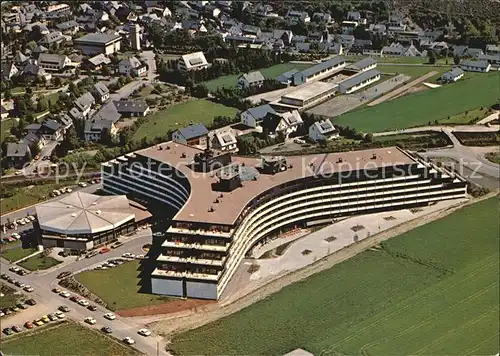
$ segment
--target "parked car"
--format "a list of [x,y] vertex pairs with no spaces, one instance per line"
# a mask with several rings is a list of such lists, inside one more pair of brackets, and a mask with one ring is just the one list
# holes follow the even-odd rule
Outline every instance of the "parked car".
[[59,279],[65,278],[71,275],[72,273],[73,272],[66,271],[59,273],[57,276],[58,280]]
[[53,292],[58,294],[62,292],[61,289],[57,288],[53,288],[52,291]]
[[10,328],[4,328],[3,331],[4,334],[9,335],[13,334],[15,332]]
[[25,304],[21,303],[17,303],[16,305],[19,309],[23,309],[23,310],[28,308]]
[[138,330],[138,334],[139,334],[146,337],[151,335],[151,331],[150,331],[147,329],[143,328],[143,329]]
[[36,300],[32,299],[27,299],[25,303],[31,306],[33,306],[37,304]]
[[105,315],[104,313],[104,318],[105,318],[109,320],[115,320],[116,318],[116,316],[112,313],[106,313]]
[[85,306],[85,307],[89,306],[89,302],[88,301],[84,299],[80,299],[79,301],[78,299],[78,304],[82,305],[80,306]]
[[4,314],[4,315],[8,315],[12,314],[12,311],[8,308],[3,308],[2,311]]
[[128,337],[125,337],[123,340],[123,342],[129,345],[133,345],[135,342],[132,338]]
[[30,215],[27,217],[31,222],[32,220],[32,222],[36,220],[36,217],[32,215]]
[[23,289],[27,292],[33,292],[34,290],[34,288],[29,285],[26,285]]
[[13,272],[17,272],[20,268],[16,266],[13,266],[9,268],[9,271]]
[[48,317],[50,320],[50,321],[54,321],[58,320],[58,317],[54,314],[49,314]]
[[87,323],[91,325],[92,325],[96,324],[96,320],[94,318],[90,317],[87,317],[83,320]]
[[49,317],[46,315],[45,315],[41,317],[41,320],[45,323],[49,323],[51,321]]
[[60,311],[56,311],[55,314],[55,316],[59,319],[64,319],[66,317],[64,313]]
[[12,312],[18,312],[20,310],[16,305],[14,306],[13,306],[10,308]]
[[94,305],[90,305],[86,308],[91,311],[96,311],[97,309],[98,308]]
[[22,328],[20,326],[16,325],[12,327],[12,330],[17,333],[21,332],[22,330]]
[[25,275],[29,273],[25,270],[21,269],[19,269],[16,273],[21,276],[24,276]]
[[66,298],[70,297],[70,293],[66,291],[61,291],[59,294],[61,297]]
[[16,239],[17,239],[17,240],[21,238],[21,235],[18,233],[12,233],[11,236]]
[[70,299],[70,300],[74,302],[78,302],[79,301],[79,297],[75,296],[71,296]]
[[37,326],[41,326],[45,324],[44,323],[41,319],[38,319],[34,320],[33,324]]
[[111,327],[107,326],[103,326],[101,329],[101,331],[105,332],[106,333],[112,333],[112,331]]
[[25,328],[30,329],[34,328],[34,324],[31,322],[26,322],[24,325]]
[[66,306],[62,305],[61,307],[60,305],[58,309],[63,312],[69,312],[70,310],[70,308]]
[[1,274],[0,277],[1,279],[6,280],[10,277],[6,274]]
[[20,288],[25,288],[26,286],[25,284],[20,281],[16,281],[15,285]]
[[86,187],[87,187],[87,183],[83,182],[78,183],[79,186],[83,188]]

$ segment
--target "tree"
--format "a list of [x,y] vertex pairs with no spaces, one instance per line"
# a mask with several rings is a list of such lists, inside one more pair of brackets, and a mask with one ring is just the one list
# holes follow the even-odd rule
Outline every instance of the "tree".
[[62,81],[60,77],[55,77],[53,81],[54,86],[56,87],[60,87],[62,85]]
[[429,63],[431,64],[435,64],[436,62],[436,55],[434,51],[430,50],[428,51],[428,55]]
[[11,89],[6,89],[4,92],[4,99],[7,100],[11,99],[12,98],[12,94],[10,90]]
[[373,134],[369,133],[364,136],[364,141],[367,142],[371,142],[369,143],[373,142]]
[[457,53],[454,57],[454,63],[455,65],[459,65],[460,63],[460,58]]

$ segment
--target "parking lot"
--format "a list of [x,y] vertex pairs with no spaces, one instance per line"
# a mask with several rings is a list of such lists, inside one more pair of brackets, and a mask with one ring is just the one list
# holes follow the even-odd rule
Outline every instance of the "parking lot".
[[305,111],[309,113],[331,117],[335,117],[347,112],[367,103],[384,94],[391,91],[395,88],[411,79],[411,77],[401,74],[362,91],[356,93],[345,95],[340,95],[317,106]]

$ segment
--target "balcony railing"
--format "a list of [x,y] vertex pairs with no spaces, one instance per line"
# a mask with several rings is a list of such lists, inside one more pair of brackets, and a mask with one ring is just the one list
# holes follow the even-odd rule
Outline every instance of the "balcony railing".
[[235,229],[232,229],[228,232],[226,232],[218,230],[209,230],[198,228],[200,229],[194,228],[180,228],[172,226],[167,230],[167,234],[168,233],[188,234],[193,235],[212,236],[229,238],[231,237],[234,230]]
[[192,249],[209,251],[226,252],[227,252],[229,248],[229,244],[223,245],[215,245],[195,243],[188,243],[169,241],[164,241],[161,247]]
[[161,254],[157,259],[157,261],[168,262],[186,263],[193,264],[199,264],[204,265],[217,266],[222,267],[224,264],[227,257],[223,257],[221,260],[211,259],[207,259],[192,257],[193,256],[187,257],[181,257],[177,256],[165,255]]
[[161,276],[177,278],[187,278],[198,279],[203,280],[218,281],[222,273],[221,271],[216,274],[193,273],[185,271],[181,272],[158,269],[158,268],[152,272],[152,276]]

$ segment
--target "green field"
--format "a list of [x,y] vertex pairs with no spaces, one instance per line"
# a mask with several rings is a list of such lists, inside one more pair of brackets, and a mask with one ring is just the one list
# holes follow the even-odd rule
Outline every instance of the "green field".
[[7,308],[12,306],[17,303],[17,302],[20,297],[19,295],[13,294],[17,291],[16,290],[2,283],[1,285],[0,283],[0,291],[3,295],[0,299],[0,308]]
[[482,108],[479,108],[465,112],[455,115],[439,120],[439,124],[471,124],[476,122],[486,117],[489,114],[487,106]]
[[100,332],[83,326],[66,322],[62,323],[46,326],[39,330],[35,330],[19,335],[3,338],[1,343],[2,351],[6,354],[15,355],[59,356],[72,355],[99,356],[103,355],[120,356],[129,356],[142,355],[138,351],[122,344],[117,340],[107,336]]
[[166,135],[169,130],[174,129],[182,128],[187,126],[191,123],[202,123],[206,125],[211,124],[215,116],[235,116],[237,109],[219,104],[206,100],[193,100],[173,106],[165,110],[159,111],[151,115],[146,117],[147,121],[141,125],[134,135],[132,139],[139,140],[144,137],[151,139],[160,136]]
[[139,293],[139,262],[131,261],[111,269],[105,270],[86,271],[77,275],[76,279],[83,284],[92,292],[98,296],[107,303],[110,310],[120,310],[151,305],[162,304],[168,301],[168,298],[150,294],[143,293]]
[[490,106],[498,100],[499,73],[489,73],[461,81],[435,89],[425,91],[414,94],[342,115],[333,120],[334,124],[353,127],[363,132],[379,132],[394,129],[400,129],[428,124],[441,119],[483,106]]
[[490,355],[498,353],[499,335],[499,279],[498,196],[461,209],[457,212],[382,243],[380,248],[373,248],[331,268],[292,285],[239,312],[203,327],[174,336],[171,349],[177,355],[204,354],[209,355],[224,354],[281,355],[297,348],[302,348],[316,355]]
[[443,73],[451,69],[451,67],[442,67],[420,66],[402,66],[382,65],[378,65],[377,69],[383,73],[392,73],[405,74],[415,79],[428,73],[434,71],[438,72],[440,73],[426,80],[428,82],[432,82],[437,80],[441,75]]
[[[301,63],[297,64],[289,63],[284,63],[282,64],[278,64],[267,68],[259,69],[259,70],[264,77],[269,79],[277,77],[283,73],[294,69],[301,70],[312,66],[314,64],[307,64]],[[220,77],[209,81],[203,82],[210,91],[214,91],[219,87],[235,87],[237,83],[237,79],[241,74],[236,75],[229,75]]]
[[0,256],[12,262],[14,262],[31,254],[36,252],[36,249],[28,248],[30,249],[24,249],[21,247],[17,247],[15,248],[7,249],[1,252]]
[[12,211],[38,203],[48,198],[50,193],[55,189],[59,189],[74,184],[74,182],[68,181],[67,182],[57,183],[50,183],[12,188],[15,191],[13,196],[1,199],[1,209],[2,213]]
[[28,259],[20,263],[19,266],[32,271],[48,269],[60,263],[60,261],[58,261],[51,257],[46,257],[41,255],[41,254],[36,256],[35,256]]
[[1,127],[0,134],[0,141],[4,141],[3,140],[11,135],[10,131],[13,126],[15,125],[16,121],[12,119],[2,120],[0,125]]

